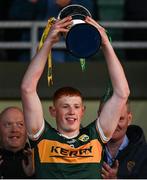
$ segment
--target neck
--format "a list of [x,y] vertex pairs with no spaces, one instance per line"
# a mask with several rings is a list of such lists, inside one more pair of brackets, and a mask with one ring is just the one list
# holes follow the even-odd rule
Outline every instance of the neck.
[[19,151],[25,147],[25,145],[18,147],[10,147],[2,146],[2,148],[3,148],[14,153],[18,152]]
[[112,157],[115,157],[119,149],[119,148],[121,145],[123,141],[123,139],[121,139],[118,141],[119,140],[116,141],[112,139],[107,143],[107,145],[108,149]]
[[59,134],[64,137],[68,139],[70,139],[78,136],[79,132],[80,131],[72,132],[63,132],[58,130]]

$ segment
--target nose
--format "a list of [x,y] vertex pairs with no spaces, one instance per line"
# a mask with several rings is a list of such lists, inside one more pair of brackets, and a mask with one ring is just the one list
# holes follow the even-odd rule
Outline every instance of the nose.
[[69,110],[69,114],[74,114],[75,112],[73,107],[70,107]]
[[19,131],[20,128],[19,128],[17,124],[12,124],[11,127],[11,131],[14,132]]

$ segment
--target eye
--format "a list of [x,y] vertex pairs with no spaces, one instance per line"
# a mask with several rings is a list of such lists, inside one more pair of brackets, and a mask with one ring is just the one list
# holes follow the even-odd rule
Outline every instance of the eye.
[[6,122],[4,126],[7,128],[9,128],[13,125],[9,122],[7,122],[7,124]]
[[17,123],[17,127],[21,128],[25,125],[23,123]]
[[64,105],[61,107],[65,108],[68,108],[68,105]]
[[81,107],[78,105],[76,105],[75,108],[78,109]]

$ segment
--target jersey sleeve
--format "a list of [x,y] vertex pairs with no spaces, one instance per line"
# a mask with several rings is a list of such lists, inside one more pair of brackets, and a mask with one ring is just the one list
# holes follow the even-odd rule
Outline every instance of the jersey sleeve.
[[99,121],[99,117],[96,121],[96,128],[98,132],[103,143],[107,143],[110,139],[111,138],[108,138],[105,136],[103,131],[101,127]]
[[43,133],[45,126],[45,121],[44,119],[41,127],[39,131],[35,134],[29,134],[28,132],[28,135],[29,139],[34,140],[38,140],[42,133]]

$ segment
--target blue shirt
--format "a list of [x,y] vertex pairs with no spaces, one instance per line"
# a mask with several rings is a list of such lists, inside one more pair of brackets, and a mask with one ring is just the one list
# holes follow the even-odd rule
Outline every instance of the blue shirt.
[[124,149],[129,143],[129,140],[127,136],[125,134],[125,136],[122,143],[119,148],[114,158],[112,157],[106,144],[105,149],[105,151],[107,159],[107,162],[111,167],[116,158],[119,152],[120,151]]

